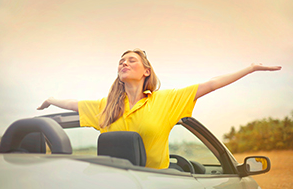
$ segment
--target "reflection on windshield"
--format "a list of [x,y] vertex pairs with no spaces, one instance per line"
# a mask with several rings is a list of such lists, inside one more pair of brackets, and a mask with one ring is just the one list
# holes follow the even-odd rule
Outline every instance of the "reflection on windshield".
[[184,127],[181,125],[175,125],[170,134],[169,141],[169,148],[170,154],[176,154],[184,157],[189,160],[198,162],[202,164],[209,165],[220,165],[219,161],[218,160],[214,155],[197,137]]

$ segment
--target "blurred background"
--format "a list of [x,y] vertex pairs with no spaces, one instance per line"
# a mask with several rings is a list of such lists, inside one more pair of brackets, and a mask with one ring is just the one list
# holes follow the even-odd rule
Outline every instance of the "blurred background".
[[0,136],[11,123],[17,119],[65,111],[54,107],[41,111],[35,110],[46,99],[51,96],[63,99],[69,98],[81,100],[92,99],[97,99],[107,96],[110,87],[117,75],[117,68],[119,59],[122,53],[129,49],[140,48],[146,51],[148,58],[152,64],[162,84],[161,89],[174,88],[180,88],[206,81],[213,77],[242,69],[254,62],[269,65],[282,65],[282,70],[277,72],[260,72],[254,73],[231,85],[203,97],[198,100],[192,115],[205,125],[222,141],[224,135],[233,126],[237,129],[248,122],[266,117],[281,119],[290,114],[293,109],[293,36],[293,1],[287,0],[274,1],[230,0],[225,1],[215,0],[172,0],[166,1],[143,0],[139,1],[127,0],[98,0],[94,1],[88,0],[81,1],[73,0],[48,1],[30,0],[14,1],[0,0]]

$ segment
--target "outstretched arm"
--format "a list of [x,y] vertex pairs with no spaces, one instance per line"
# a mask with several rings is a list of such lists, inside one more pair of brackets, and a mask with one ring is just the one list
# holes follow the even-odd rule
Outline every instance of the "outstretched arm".
[[36,109],[38,110],[42,110],[49,107],[50,105],[54,105],[61,108],[71,110],[78,112],[78,101],[76,100],[71,99],[63,100],[56,99],[52,97],[51,97],[46,100],[45,100],[41,106]]
[[250,66],[234,73],[229,74],[216,77],[206,82],[202,83],[199,84],[197,93],[195,97],[195,100],[215,90],[230,84],[251,73],[257,71],[273,71],[280,70],[281,68],[281,66],[265,66],[261,64],[254,64],[254,63]]

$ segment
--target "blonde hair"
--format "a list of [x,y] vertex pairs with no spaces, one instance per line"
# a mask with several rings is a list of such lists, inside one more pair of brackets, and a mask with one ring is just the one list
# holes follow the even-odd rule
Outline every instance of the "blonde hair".
[[[100,122],[100,127],[103,128],[109,126],[117,120],[123,115],[125,106],[125,99],[126,95],[125,91],[124,84],[121,80],[120,82],[119,76],[118,76],[112,85],[107,98],[107,102],[106,106],[101,115]],[[139,49],[135,49],[133,50],[129,50],[123,53],[121,57],[122,57],[127,54],[132,52],[137,54],[141,57],[142,63],[144,67],[149,69],[150,71],[150,75],[146,77],[143,86],[143,91],[149,90],[152,92],[158,90],[160,87],[160,82],[146,56],[145,52]]]

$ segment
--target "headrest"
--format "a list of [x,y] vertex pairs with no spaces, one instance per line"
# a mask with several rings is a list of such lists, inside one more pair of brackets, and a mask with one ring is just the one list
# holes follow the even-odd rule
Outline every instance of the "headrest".
[[133,165],[144,166],[145,166],[146,162],[146,154],[143,142],[140,135],[139,134],[135,132],[125,131],[117,131],[113,132],[108,132],[100,134],[99,138],[98,139],[98,155],[105,155],[113,157],[126,159],[130,161]]

